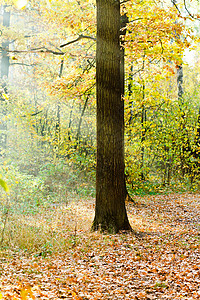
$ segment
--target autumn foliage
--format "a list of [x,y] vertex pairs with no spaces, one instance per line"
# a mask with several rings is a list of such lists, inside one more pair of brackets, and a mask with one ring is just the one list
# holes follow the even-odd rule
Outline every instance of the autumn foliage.
[[[7,68],[8,78],[1,73],[0,102],[0,173],[3,179],[0,178],[0,299],[22,300],[35,299],[188,299],[200,299],[199,278],[199,213],[200,163],[199,60],[199,30],[198,1],[167,1],[139,0],[121,1],[121,15],[120,46],[124,48],[125,72],[124,82],[125,90],[123,97],[125,120],[125,182],[131,201],[126,203],[128,216],[133,232],[126,234],[101,234],[101,228],[95,233],[90,232],[94,214],[96,150],[96,4],[94,0],[68,1],[54,0],[26,1],[19,7],[17,1],[1,0],[0,31],[0,55],[9,61]],[[5,25],[5,15],[10,12],[10,26]]]

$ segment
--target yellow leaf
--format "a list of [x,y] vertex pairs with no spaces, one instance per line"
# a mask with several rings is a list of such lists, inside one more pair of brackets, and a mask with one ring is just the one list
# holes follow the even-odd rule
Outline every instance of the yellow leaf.
[[5,100],[9,100],[9,98],[7,94],[3,93],[2,92],[2,96]]
[[9,191],[9,189],[7,183],[3,180],[1,179],[1,175],[0,178],[0,187],[1,185],[3,189],[7,192]]
[[22,288],[21,293],[21,299],[23,300],[27,300],[28,292],[26,289]]

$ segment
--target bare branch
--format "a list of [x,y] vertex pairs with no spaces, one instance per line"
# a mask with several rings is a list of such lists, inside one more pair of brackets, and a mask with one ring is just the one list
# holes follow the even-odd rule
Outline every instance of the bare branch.
[[17,65],[28,66],[32,67],[38,65],[36,63],[30,64],[23,63],[19,63],[15,62],[17,63],[13,63],[9,64],[12,66],[13,65]]
[[31,114],[20,116],[22,117],[35,116],[41,113],[43,110],[41,110],[39,111]]
[[51,53],[55,55],[63,55],[66,53],[61,51],[61,50],[57,52],[58,51],[51,50],[45,47],[40,47],[38,48],[31,48],[30,50],[31,52],[35,51],[43,53]]
[[162,55],[164,51],[163,44],[161,39],[159,39],[161,46],[161,53]]
[[172,3],[179,13],[180,15],[181,13],[176,3],[176,0],[171,0]]
[[79,37],[74,40],[68,42],[64,44],[60,45],[60,48],[62,48],[71,44],[77,42],[82,39],[91,39],[95,41],[96,41],[96,38],[90,36],[80,35]]
[[120,5],[126,3],[130,1],[131,0],[124,0],[120,2]]
[[186,0],[184,0],[184,5],[185,9],[190,17],[192,18],[200,21],[200,18],[196,17],[190,13],[189,9],[187,7]]
[[[84,91],[85,92],[80,95],[81,96],[86,95],[90,95],[91,93],[91,91],[96,84],[95,82],[94,84],[93,84],[88,88]],[[88,92],[89,92],[89,93],[88,94]]]
[[128,22],[128,23],[132,23],[136,21],[145,19],[149,20],[149,18],[145,18],[139,17],[135,19]]
[[46,47],[32,48],[28,49],[30,50],[9,50],[2,47],[0,47],[0,51],[4,51],[8,53],[19,53],[17,54],[24,53],[39,53],[37,52],[42,53],[51,53],[55,55],[63,55],[66,53],[64,52],[60,51],[58,52],[53,50],[47,49]]

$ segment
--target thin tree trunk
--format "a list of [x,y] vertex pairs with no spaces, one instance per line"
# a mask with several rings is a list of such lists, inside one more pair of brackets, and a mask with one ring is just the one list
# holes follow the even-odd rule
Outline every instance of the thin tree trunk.
[[[2,43],[1,62],[1,85],[4,93],[7,93],[7,83],[9,71],[9,65],[10,67],[9,61],[9,57],[8,53],[9,47],[9,41],[3,41]],[[5,150],[7,146],[7,122],[5,121],[5,117],[7,114],[6,102],[2,112],[3,116],[3,120],[1,123],[1,128],[3,131],[0,135],[0,147],[2,151],[1,155],[5,156]],[[3,26],[8,27],[10,26],[10,12],[6,10],[7,6],[5,5],[2,7],[3,11]],[[1,96],[0,95],[0,100],[4,102],[6,100]]]
[[[56,122],[55,129],[55,147],[56,155],[57,159],[59,157],[60,141],[60,133],[61,127],[60,116],[60,112],[61,108],[60,101],[58,101],[57,108]],[[59,75],[60,79],[62,77],[64,64],[64,60],[62,59],[61,61]]]
[[200,107],[199,109],[198,116],[197,127],[197,131],[195,141],[196,146],[197,150],[195,150],[195,155],[196,159],[198,157],[200,157]]
[[[142,105],[141,120],[142,131],[141,134],[141,180],[143,181],[145,180],[144,169],[144,159],[145,149],[144,144],[146,136],[146,127],[145,129],[146,123],[146,111],[144,105],[144,104]],[[145,95],[145,85],[143,82],[142,91],[142,99],[144,103]]]
[[183,103],[183,92],[184,94],[183,89],[183,69],[182,65],[178,65],[177,68],[177,78],[178,94],[178,100],[179,100],[182,105]]
[[83,108],[81,112],[81,115],[79,121],[77,133],[76,138],[77,142],[78,142],[80,138],[81,126],[84,114],[86,109],[90,94],[88,94],[85,101]]
[[[121,41],[120,58],[120,73],[121,91],[121,95],[122,101],[124,101],[125,89],[125,54],[124,43],[123,39],[125,35],[126,31],[127,30],[123,29],[123,36],[121,35]],[[135,202],[129,194],[127,189],[125,175],[124,178],[125,194],[125,198],[127,201],[135,203]],[[126,25],[128,21],[128,19],[127,18],[125,23],[124,23],[122,28],[124,28]],[[120,31],[120,35],[121,33],[122,35],[122,31]],[[121,24],[120,28],[122,26]],[[124,133],[123,134],[124,136]]]
[[[9,41],[5,41],[3,42],[2,43],[2,50],[1,67],[1,78],[7,80],[9,72],[9,64],[10,66],[9,59],[8,51],[9,49]],[[7,5],[3,6],[3,26],[8,27],[6,28],[10,27],[10,11],[7,11]]]
[[[132,93],[133,77],[133,65],[131,65],[130,73],[129,76],[128,91],[128,96],[131,97],[131,96],[133,92]],[[130,126],[133,119],[133,102],[132,99],[129,103],[129,107],[130,111],[129,116],[129,122],[128,120],[129,126]]]
[[70,142],[72,138],[71,137],[71,132],[72,118],[73,113],[74,101],[71,108],[69,119],[68,130],[68,139]]

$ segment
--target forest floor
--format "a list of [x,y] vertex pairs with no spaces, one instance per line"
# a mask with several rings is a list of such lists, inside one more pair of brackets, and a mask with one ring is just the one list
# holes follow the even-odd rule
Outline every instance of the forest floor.
[[[69,234],[66,230],[64,222],[59,224],[61,231],[68,236],[68,243],[65,251],[56,252],[43,249],[31,252],[27,251],[1,250],[0,255],[0,299],[55,299],[75,299],[79,300],[122,299],[200,299],[200,194],[181,194],[161,195],[136,198],[136,205],[128,202],[127,207],[130,222],[135,233],[111,235],[89,232],[94,213],[94,199],[80,200],[71,207],[71,212],[76,210],[76,215],[70,213],[70,204],[67,208],[65,218],[71,224],[76,224],[73,230]],[[61,207],[54,206],[54,212],[59,220],[59,214]]]

